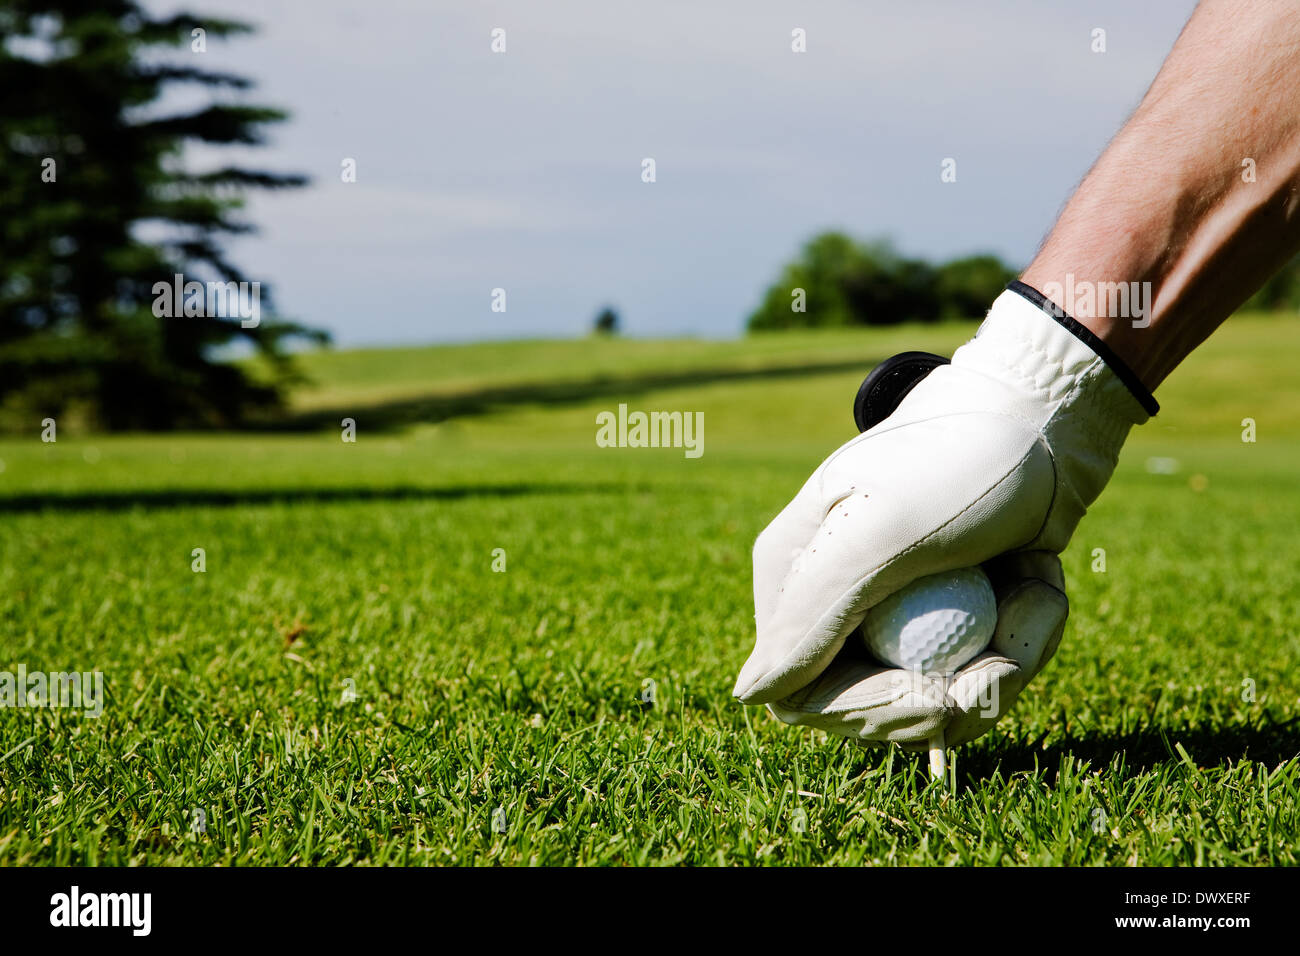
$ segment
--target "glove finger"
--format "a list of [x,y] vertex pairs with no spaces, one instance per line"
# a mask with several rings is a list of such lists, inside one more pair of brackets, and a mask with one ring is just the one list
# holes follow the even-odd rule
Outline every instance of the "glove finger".
[[1005,555],[986,565],[998,600],[998,623],[989,648],[1010,658],[1027,672],[1026,681],[1038,673],[1054,654],[1063,632],[1069,609],[1062,567],[1058,557],[1050,552],[1032,551]]
[[[805,491],[818,493],[819,525],[778,588],[772,614],[758,616],[756,649],[743,668],[733,693],[745,703],[766,703],[786,697],[813,680],[830,663],[871,606],[918,577],[980,563],[1031,540],[1040,528],[1052,495],[1051,460],[1033,432],[1016,421],[980,421],[990,416],[955,415],[894,427],[880,426],[846,445],[823,465]],[[871,460],[896,466],[876,468],[869,480],[860,477],[868,450]],[[959,469],[934,465],[933,449],[942,449],[944,460],[967,463]],[[897,467],[897,462],[912,462],[914,467]]]
[[1057,555],[1053,552],[1041,550],[1015,551],[1003,554],[985,563],[983,567],[991,582],[1000,601],[1024,580],[1033,579],[1041,581],[1064,593],[1066,589],[1062,565]]
[[923,744],[947,722],[951,712],[943,679],[879,665],[866,659],[841,658],[833,663],[819,679],[797,693],[768,704],[768,710],[787,723],[814,727],[835,734],[861,740]]
[[796,496],[768,525],[759,535],[753,546],[754,597],[756,622],[764,622],[770,619],[775,610],[782,583],[788,575],[794,562],[817,531],[825,510],[818,506],[817,473],[804,484]]
[[1007,589],[999,605],[998,624],[988,650],[958,672],[948,691],[955,711],[946,731],[947,743],[954,746],[981,736],[1009,711],[1028,682],[1051,657],[1059,643],[1068,613],[1068,601],[1063,592],[1041,580],[1029,578]]
[[993,726],[1007,712],[1026,682],[1025,673],[1014,661],[996,652],[986,651],[963,668],[954,678],[949,690],[953,705],[953,714],[945,730],[945,741],[948,746],[956,746],[980,736]]

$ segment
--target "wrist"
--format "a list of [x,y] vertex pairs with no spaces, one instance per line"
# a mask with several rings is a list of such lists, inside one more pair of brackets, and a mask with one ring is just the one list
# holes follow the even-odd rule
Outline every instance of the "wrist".
[[[1146,413],[1143,418],[1157,414],[1159,405],[1136,371],[1112,345],[1117,337],[1114,333],[1117,324],[1111,319],[1085,321],[1077,318],[1065,310],[1057,299],[1052,298],[1025,282],[1017,280],[1008,284],[1007,289],[1033,305],[1090,349],[1125,387]],[[1068,295],[1063,297],[1067,301],[1072,297]]]
[[[1000,410],[1036,427],[1053,460],[1056,488],[1046,524],[1031,546],[1061,551],[1088,506],[1098,496],[1111,476],[1131,426],[1145,422],[1158,406],[1126,368],[1091,331],[1047,303],[1031,289],[1015,284],[997,298],[975,337],[953,355],[952,366],[1007,389]],[[1133,380],[1126,384],[1120,374]]]
[[[1171,354],[1168,341],[1169,323],[1163,320],[1170,307],[1171,295],[1176,295],[1162,269],[1148,262],[1147,252],[1124,248],[1122,260],[1125,265],[1101,268],[1061,269],[1061,258],[1055,255],[1039,256],[1019,279],[1089,332],[1108,349],[1108,362],[1122,364],[1141,384],[1141,390],[1148,395],[1172,370],[1180,357]],[[1122,281],[1096,280],[1096,275],[1136,277]]]

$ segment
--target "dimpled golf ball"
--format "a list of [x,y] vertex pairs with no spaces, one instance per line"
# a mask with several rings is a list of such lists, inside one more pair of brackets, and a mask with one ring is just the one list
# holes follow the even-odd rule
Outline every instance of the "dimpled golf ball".
[[861,628],[867,649],[883,664],[925,673],[952,674],[984,650],[993,636],[997,614],[996,600],[989,579],[979,567],[971,567],[920,578],[885,599],[869,611]]

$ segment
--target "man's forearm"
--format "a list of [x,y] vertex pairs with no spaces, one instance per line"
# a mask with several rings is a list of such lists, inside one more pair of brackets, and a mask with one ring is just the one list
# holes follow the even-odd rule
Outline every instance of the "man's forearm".
[[1293,0],[1204,0],[1189,21],[1140,106],[1086,176],[1022,279],[1036,289],[1094,288],[1113,283],[1150,283],[1149,314],[1117,309],[1104,295],[1089,295],[1058,304],[1105,341],[1151,389],[1300,248],[1300,6]]

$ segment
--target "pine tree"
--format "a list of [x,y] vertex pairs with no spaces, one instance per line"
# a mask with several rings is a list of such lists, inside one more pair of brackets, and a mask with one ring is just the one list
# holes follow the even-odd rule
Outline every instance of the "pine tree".
[[[229,426],[277,403],[290,369],[280,345],[287,335],[324,336],[274,317],[268,290],[260,288],[261,322],[245,329],[240,315],[222,314],[168,318],[155,315],[156,285],[178,274],[199,283],[252,281],[223,254],[222,239],[253,230],[238,214],[248,190],[301,187],[305,177],[230,166],[198,172],[185,168],[185,144],[257,145],[265,126],[285,119],[283,111],[231,101],[251,84],[245,78],[204,67],[206,42],[250,31],[246,24],[183,13],[155,18],[134,0],[9,0],[0,4],[0,358],[0,403],[29,428],[33,417],[81,412],[99,426],[115,429]],[[254,381],[238,367],[213,357],[213,350],[240,339],[250,342],[281,374],[271,383]],[[179,112],[166,109],[163,94],[183,86],[204,88],[207,106]]]

